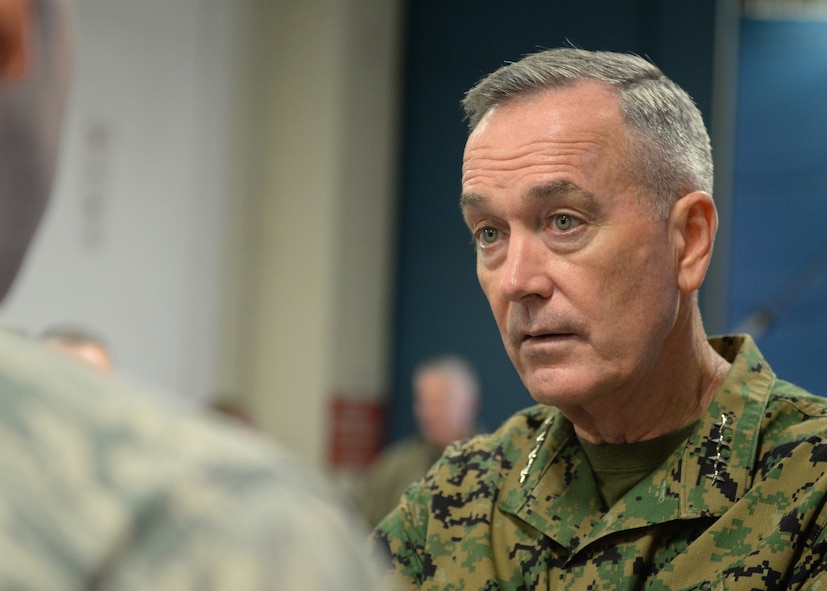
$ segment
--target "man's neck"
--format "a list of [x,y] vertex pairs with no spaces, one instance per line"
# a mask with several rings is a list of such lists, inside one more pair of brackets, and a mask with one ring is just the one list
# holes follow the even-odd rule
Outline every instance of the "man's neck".
[[697,420],[706,411],[729,371],[731,364],[721,357],[707,342],[698,318],[684,335],[689,335],[675,346],[668,347],[656,371],[648,372],[640,382],[630,384],[621,392],[615,392],[602,398],[599,403],[589,407],[568,407],[559,409],[573,424],[578,437],[594,444],[610,444],[633,443],[651,440],[676,431]]

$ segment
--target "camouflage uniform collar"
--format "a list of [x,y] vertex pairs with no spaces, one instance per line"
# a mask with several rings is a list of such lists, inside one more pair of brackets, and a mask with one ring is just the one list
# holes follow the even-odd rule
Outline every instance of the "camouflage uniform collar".
[[752,485],[762,419],[777,378],[750,336],[728,337],[710,338],[710,343],[726,359],[732,363],[732,367],[697,429],[688,443],[685,456],[685,475],[682,480],[683,513],[688,516],[721,515],[743,496]]
[[658,468],[634,487],[608,511],[603,510],[589,464],[574,434],[573,425],[554,408],[538,407],[534,410],[538,426],[504,484],[499,503],[501,509],[537,529],[574,554],[580,549],[605,536],[619,531],[672,521],[719,517],[738,501],[752,485],[761,422],[771,390],[776,378],[751,338],[744,336],[710,339],[713,348],[734,364],[708,409],[685,444],[681,446]]

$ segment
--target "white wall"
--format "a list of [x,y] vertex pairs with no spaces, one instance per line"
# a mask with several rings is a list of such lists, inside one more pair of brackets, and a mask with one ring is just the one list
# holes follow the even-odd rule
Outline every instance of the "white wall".
[[[233,114],[204,88],[221,89],[229,75],[224,64],[211,62],[199,51],[203,32],[198,0],[175,1],[75,0],[76,64],[57,190],[21,277],[3,311],[3,321],[34,333],[54,322],[72,321],[89,326],[109,339],[121,369],[143,376],[192,398],[202,396],[213,387],[218,376],[202,369],[215,354],[214,347],[189,332],[214,333],[219,302],[216,296],[222,273],[219,265],[229,232],[220,226],[223,192],[211,189],[226,186],[227,169],[203,167],[202,161],[211,156],[198,123],[215,113],[213,134],[222,135]],[[216,40],[219,45],[231,46],[232,18],[224,36]]]
[[386,384],[390,277],[389,226],[392,216],[399,3],[382,0],[310,0],[278,2],[259,0],[76,0],[76,68],[56,193],[21,276],[0,314],[3,323],[34,333],[55,322],[75,321],[108,337],[121,370],[161,385],[187,398],[202,399],[217,390],[239,392],[257,411],[262,428],[317,463],[323,462],[328,402],[333,393],[381,398]]

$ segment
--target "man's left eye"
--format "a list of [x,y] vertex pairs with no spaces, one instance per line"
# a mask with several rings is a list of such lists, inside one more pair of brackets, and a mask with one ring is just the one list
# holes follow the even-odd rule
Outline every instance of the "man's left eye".
[[552,222],[556,230],[562,231],[566,231],[571,230],[575,226],[576,222],[575,218],[569,215],[565,214],[559,214],[554,216]]

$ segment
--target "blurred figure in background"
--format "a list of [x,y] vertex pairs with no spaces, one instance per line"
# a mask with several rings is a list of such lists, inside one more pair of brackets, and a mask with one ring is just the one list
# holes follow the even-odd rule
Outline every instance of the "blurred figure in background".
[[208,404],[208,408],[219,415],[227,417],[241,424],[251,428],[255,428],[255,424],[247,407],[237,395],[217,393],[210,397]]
[[112,371],[114,367],[113,357],[109,345],[103,338],[89,330],[76,325],[61,324],[48,327],[40,335],[41,340],[50,345],[73,356],[86,363],[103,371],[108,372]]
[[371,526],[378,524],[385,515],[395,508],[402,494],[409,485],[423,477],[449,444],[472,436],[478,429],[477,422],[480,404],[480,388],[478,378],[474,370],[467,361],[458,356],[448,355],[425,360],[415,368],[412,379],[413,399],[413,410],[418,432],[391,445],[377,458],[370,471],[364,492],[359,503]]
[[[50,589],[143,590],[247,590],[282,589],[359,591],[376,588],[375,570],[362,551],[363,531],[326,484],[298,467],[291,457],[245,430],[208,420],[191,408],[160,406],[153,393],[91,370],[23,335],[0,330],[0,580],[0,588],[27,591]],[[67,4],[60,0],[0,0],[0,298],[6,295],[46,205],[52,182],[70,59]]]

